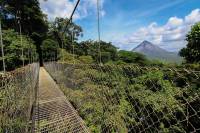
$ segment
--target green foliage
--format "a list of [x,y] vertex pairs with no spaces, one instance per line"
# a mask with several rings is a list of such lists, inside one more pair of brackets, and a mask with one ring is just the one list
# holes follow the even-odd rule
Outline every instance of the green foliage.
[[77,55],[74,55],[69,53],[64,49],[60,49],[59,55],[59,59],[61,59],[58,61],[67,63],[71,64],[76,63],[80,63],[79,59],[78,61],[77,59]]
[[189,63],[199,63],[200,61],[200,23],[198,23],[194,25],[191,30],[187,35],[186,41],[187,40],[188,42],[187,47],[182,49],[180,52],[180,55],[185,58],[186,62]]
[[[21,43],[21,39],[19,35],[15,32],[12,30],[4,30],[3,33],[3,40],[5,56],[6,68],[6,70],[11,70],[22,65],[22,48],[24,52],[23,51],[25,63],[27,63],[31,60],[31,56],[33,59],[33,57],[35,58],[37,57],[36,52],[36,48],[33,43],[33,41],[29,38],[25,36],[22,36],[22,46]],[[1,60],[2,62],[2,57]]]
[[30,65],[23,68],[18,69],[10,73],[9,72],[4,75],[0,75],[0,82],[1,80],[0,90],[0,133],[11,132],[15,133],[19,133],[23,132],[23,133],[27,132],[30,128],[31,126],[29,122],[30,122],[30,111],[31,109],[30,102],[32,103],[35,99],[32,93],[34,93],[33,87],[36,85],[37,79],[37,74],[39,69],[39,65],[36,63]]
[[51,39],[47,39],[43,41],[41,47],[43,55],[43,60],[57,59],[57,56],[56,58],[59,48],[58,43],[55,41]]
[[111,53],[109,52],[101,52],[101,59],[102,63],[105,63],[111,60]]
[[[99,57],[100,59],[99,52],[99,43],[95,41],[87,40],[89,41],[82,42],[78,45],[77,52],[78,55],[88,55],[92,56],[92,57],[95,61],[96,63],[99,62]],[[103,41],[100,42],[101,57],[102,63],[105,63],[112,60],[112,61],[116,60],[117,56],[117,48],[110,43],[107,43]]]
[[122,50],[118,52],[118,56],[119,60],[120,60],[127,63],[134,63],[143,65],[148,63],[148,61],[145,56],[139,53],[128,51],[127,51]]
[[[194,109],[197,113],[200,110],[197,107],[199,103],[198,97],[194,98],[196,94],[199,94],[199,84],[195,76],[184,71],[170,71],[167,67],[166,69],[144,68],[140,68],[131,65],[125,66],[116,66],[111,64],[111,65],[100,66],[90,65],[65,65],[66,67],[59,74],[64,76],[57,75],[55,79],[59,78],[63,91],[75,108],[77,108],[80,114],[92,132],[110,132],[108,133],[117,132],[139,132],[144,129],[147,129],[144,131],[159,132],[188,132],[193,131],[193,128],[189,127],[186,122],[180,123],[178,122],[181,121],[186,120],[185,114],[194,115]],[[187,121],[197,128],[200,123],[196,116],[187,120]],[[186,101],[191,107],[186,106]],[[61,76],[64,79],[60,79]]]
[[[4,1],[6,6],[6,10],[3,10],[3,24],[4,28],[12,28],[16,30],[14,31],[19,31],[19,25],[15,22],[19,21],[15,18],[21,16],[21,20],[22,32],[23,34],[27,34],[33,39],[36,46],[37,52],[40,58],[40,62],[42,65],[42,60],[46,61],[52,58],[57,59],[58,52],[58,47],[65,49],[67,53],[72,53],[73,50],[76,55],[75,59],[78,56],[91,56],[95,63],[99,63],[100,59],[100,54],[102,63],[112,62],[116,64],[124,63],[129,63],[146,64],[146,59],[142,54],[135,53],[135,56],[126,55],[122,55],[122,57],[120,52],[120,59],[118,59],[118,55],[117,48],[111,44],[103,41],[99,42],[90,40],[79,43],[77,42],[78,38],[84,34],[82,28],[74,23],[67,23],[70,20],[66,18],[56,18],[53,22],[47,23],[47,17],[42,13],[40,9],[38,0],[31,0],[28,2],[25,0],[18,2],[15,0],[13,1]],[[18,9],[22,14],[17,14]],[[7,15],[12,16],[11,18],[6,17]],[[17,25],[13,25],[14,22]],[[59,52],[60,56],[61,58],[61,54]],[[99,53],[101,50],[101,54]],[[48,35],[47,33],[48,28]]]
[[[116,65],[131,64],[147,65],[156,66],[163,66],[164,64],[160,62],[156,61],[152,61],[148,60],[145,56],[139,53],[132,52],[128,51],[120,50],[122,51],[117,51],[117,48],[113,45],[110,43],[109,43],[102,41],[100,43],[100,48],[98,42],[90,40],[86,41],[85,41],[78,43],[73,42],[75,43],[74,51],[76,55],[75,57],[80,56],[80,57],[83,56],[84,57],[89,56],[93,58],[93,63],[99,63],[101,56],[101,62],[104,64],[118,64]],[[63,48],[69,53],[72,53],[72,49]],[[87,62],[81,61],[82,62],[88,64]],[[99,47],[101,52],[99,54]],[[82,60],[81,57],[80,60]],[[70,46],[69,44],[68,46]],[[91,64],[90,62],[89,64]]]
[[115,62],[117,66],[118,65],[126,65],[127,63],[121,60],[119,60]]
[[158,60],[151,60],[149,64],[149,65],[156,66],[160,66],[161,67],[168,64],[170,63],[165,64],[165,63]]
[[179,106],[178,102],[175,98],[175,96],[180,96],[182,95],[181,91],[177,88],[172,86],[172,84],[167,80],[165,80],[163,79],[164,75],[161,71],[153,71],[134,79],[134,84],[130,89],[129,94],[130,92],[131,97],[139,99],[139,100],[141,103],[141,104],[145,105],[151,104],[153,107],[155,111],[161,111],[165,109],[170,109],[175,110],[179,108]]
[[184,68],[191,69],[198,71],[200,71],[200,64],[196,63],[198,64],[185,64],[180,67]]
[[[70,23],[68,18],[57,18],[59,17],[55,18],[54,22],[50,23],[49,34],[51,34],[56,37],[55,38],[59,44],[60,48],[62,48],[62,47],[68,51],[68,52],[72,51],[72,40],[75,44],[74,40],[75,41],[77,40],[79,36],[82,36],[82,32],[83,32],[82,28],[78,25],[77,25],[74,23]],[[68,26],[66,27],[67,22],[68,22]]]
[[90,56],[80,56],[78,59],[82,62],[80,63],[87,64],[92,64],[94,61],[92,57]]
[[20,31],[20,28],[18,27],[21,27],[23,36],[24,35],[27,35],[33,40],[37,50],[37,52],[39,56],[40,61],[42,64],[42,51],[40,47],[42,42],[45,37],[48,30],[48,27],[47,16],[43,14],[40,8],[39,1],[37,0],[12,0],[2,0],[1,4],[5,7],[1,9],[2,11],[1,17],[2,19],[3,24],[2,22],[3,29],[7,30],[9,29],[13,29],[18,32]]
[[[24,0],[2,0],[2,4],[3,2],[6,6],[3,11],[3,24],[5,28],[11,28],[16,30],[17,32],[18,30],[17,18],[19,17],[21,18],[20,22],[23,28],[22,31],[24,34],[28,34],[28,33],[32,34],[34,33],[45,34],[48,28],[45,16],[42,12],[40,8],[39,1],[37,0],[28,0],[30,1]],[[6,17],[9,15],[10,15],[10,17]],[[19,13],[20,10],[20,15]]]

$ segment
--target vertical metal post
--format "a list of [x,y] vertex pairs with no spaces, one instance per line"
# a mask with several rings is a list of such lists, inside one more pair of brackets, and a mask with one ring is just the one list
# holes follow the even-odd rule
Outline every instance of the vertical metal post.
[[[28,48],[28,56],[29,64],[31,64],[30,53],[30,45]],[[27,35],[28,44],[31,45],[29,43],[29,39]]]
[[0,38],[1,48],[2,56],[3,68],[4,74],[6,70],[5,67],[5,61],[4,54],[3,41],[2,30],[1,21],[1,17],[0,20]]
[[22,50],[21,53],[22,51],[22,56],[23,68],[24,66],[24,51],[23,44],[22,35],[21,31],[22,33],[21,28],[21,23],[22,22],[18,21],[19,22],[20,34],[20,38]]
[[102,57],[101,52],[101,41],[100,28],[100,7],[99,3],[100,5],[99,1],[101,0],[97,0],[97,24],[98,38],[98,42],[99,46],[98,47],[99,59],[99,63],[101,66],[102,62],[101,55]]
[[73,41],[74,39],[74,31],[72,29],[72,41],[73,53],[73,64],[75,64],[75,58],[74,45]]
[[[20,37],[21,45],[22,49],[21,47],[22,56],[21,54],[22,57],[23,66],[24,68],[24,51],[23,47],[22,34],[21,20],[21,12],[19,9],[17,12],[17,16],[19,27]],[[18,15],[19,15],[19,16],[18,17]]]
[[35,55],[34,55],[34,51],[31,52],[32,58],[32,63],[34,63],[34,56],[37,56]]
[[54,52],[54,61],[56,61],[56,52]]
[[63,35],[62,47],[62,62],[64,62],[64,45],[65,37]]
[[30,50],[30,63],[32,64],[33,63],[32,60],[32,50]]

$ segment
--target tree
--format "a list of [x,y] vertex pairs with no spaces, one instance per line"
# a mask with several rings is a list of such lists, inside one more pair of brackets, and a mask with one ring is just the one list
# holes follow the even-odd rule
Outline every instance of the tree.
[[5,6],[6,4],[6,8],[3,8],[2,14],[3,22],[3,28],[6,29],[14,29],[14,30],[19,32],[20,31],[19,29],[20,25],[22,29],[22,34],[27,35],[28,35],[33,39],[40,57],[40,62],[42,59],[42,52],[40,47],[42,42],[45,37],[48,30],[47,17],[47,16],[43,14],[40,8],[38,0],[1,0],[0,2],[4,4],[0,6]]
[[117,58],[117,49],[114,45],[113,46],[111,42],[107,43],[107,42],[102,41],[100,42],[101,44],[101,49],[100,49],[103,53],[107,53],[105,52],[109,53],[109,56],[111,60],[115,61]]
[[77,64],[82,63],[77,59],[77,55],[74,55],[69,53],[64,49],[60,49],[59,54],[59,61],[62,62],[70,64],[76,63]]
[[[77,54],[80,55],[88,55],[92,56],[95,61],[98,62],[99,62],[99,42],[90,40],[86,41],[84,41],[79,44],[79,48],[77,50]],[[115,61],[117,58],[117,48],[114,46],[109,42],[109,43],[102,41],[100,43],[101,59],[102,63],[105,63],[112,60],[113,61]]]
[[199,63],[200,61],[200,22],[196,24],[192,27],[192,28],[190,32],[187,34],[187,38],[186,39],[188,43],[186,48],[181,49],[180,54],[179,52],[180,56],[184,57],[187,63]]
[[128,51],[126,51],[122,50],[118,52],[118,59],[124,62],[129,63],[134,63],[143,65],[147,63],[148,61],[145,56],[139,53]]
[[[62,47],[68,51],[68,52],[72,51],[72,41],[75,41],[78,40],[78,37],[83,35],[82,33],[83,31],[81,27],[72,22],[73,23],[70,23],[68,18],[59,18],[57,17],[53,23],[50,23],[50,29],[49,33],[55,36],[55,38],[58,42],[60,47]],[[73,36],[73,40],[72,39]]]
[[[14,32],[14,30],[4,30],[3,33],[3,40],[5,56],[4,59],[5,57],[6,70],[12,70],[16,68],[17,67],[22,66],[22,56],[21,58],[22,52],[22,47],[24,52],[24,56],[25,62],[26,64],[31,61],[31,62],[35,59],[37,58],[36,49],[35,45],[33,44],[33,40],[25,36],[22,36],[23,42],[22,46],[21,44],[20,35],[19,37],[18,33]],[[2,66],[0,66],[0,70],[2,70]],[[1,57],[0,60],[1,62]]]
[[42,42],[41,50],[42,48],[43,58],[44,61],[52,59],[55,59],[56,61],[57,58],[59,47],[57,42],[51,39],[47,39]]
[[46,15],[43,14],[40,8],[38,0],[2,0],[2,2],[6,8],[4,8],[3,13],[3,24],[5,28],[11,28],[16,30],[14,31],[19,31],[19,22],[21,23],[22,27],[22,32],[25,34],[30,34],[30,36],[35,32],[41,34],[46,34],[47,30],[48,30],[47,19]]
[[90,56],[81,56],[77,59],[79,59],[81,63],[86,64],[92,64],[94,61],[92,57]]

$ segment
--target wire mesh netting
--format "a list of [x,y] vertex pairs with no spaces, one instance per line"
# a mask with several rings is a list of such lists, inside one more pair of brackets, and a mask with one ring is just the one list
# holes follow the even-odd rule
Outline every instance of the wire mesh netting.
[[89,132],[84,122],[80,117],[77,112],[66,98],[62,91],[59,88],[50,76],[44,69],[45,68],[41,68],[40,70],[38,95],[36,105],[33,112],[34,122],[34,132],[39,133],[87,133]]
[[29,132],[31,129],[31,119],[32,105],[34,104],[36,95],[36,88],[38,80],[39,67],[39,63],[34,63],[32,64],[27,66],[5,74],[0,75],[0,127],[0,133],[22,133]]
[[185,132],[200,132],[200,71],[192,69],[176,68],[167,68],[141,67],[132,65],[126,66],[117,66],[107,65],[103,66],[95,65],[74,65],[53,62],[45,64],[45,67],[54,79],[60,86],[64,93],[86,123],[92,132],[119,132],[123,133],[128,132]]

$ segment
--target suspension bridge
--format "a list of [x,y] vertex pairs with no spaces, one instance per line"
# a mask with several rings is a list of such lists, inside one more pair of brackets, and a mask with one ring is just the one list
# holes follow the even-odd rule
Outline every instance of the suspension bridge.
[[[44,62],[44,66],[40,67],[39,63],[35,62],[25,66],[23,61],[23,67],[10,72],[5,72],[0,75],[0,133],[85,133],[89,132],[102,133],[127,133],[174,132],[181,133],[190,132],[195,133],[200,131],[200,68],[177,68],[143,67],[135,65],[124,65],[120,66],[114,65],[102,65],[101,58],[99,11],[100,10],[98,0],[97,0],[98,36],[99,45],[98,50],[99,64],[88,65],[84,64],[69,64],[62,62],[50,61],[52,62]],[[63,30],[65,31],[68,25],[72,20],[73,15],[80,1],[78,0],[68,22]],[[62,38],[63,32],[60,36]]]
[[[66,64],[54,62],[44,63],[44,67],[39,67],[39,63],[35,63],[5,74],[1,76],[0,96],[0,115],[1,121],[0,125],[2,133],[13,133],[17,132],[21,133],[28,132],[42,133],[53,132],[58,133],[99,132],[162,132],[160,131],[173,132],[177,131],[184,132],[200,132],[199,124],[200,120],[200,95],[198,91],[199,85],[200,71],[189,70],[185,69],[155,68],[149,68],[134,66],[113,66],[91,65],[84,65]],[[155,78],[151,77],[155,74]]]

